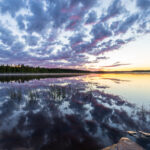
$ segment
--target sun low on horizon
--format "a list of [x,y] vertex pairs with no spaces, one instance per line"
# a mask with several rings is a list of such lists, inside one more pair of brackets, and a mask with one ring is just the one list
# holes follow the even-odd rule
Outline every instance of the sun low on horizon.
[[142,70],[150,70],[150,0],[125,0],[127,1],[119,0],[78,0],[0,0],[0,65],[5,64],[11,65],[12,64],[20,64],[29,65],[35,67],[37,66],[51,68],[68,68],[90,70],[96,71],[100,70],[111,71]]

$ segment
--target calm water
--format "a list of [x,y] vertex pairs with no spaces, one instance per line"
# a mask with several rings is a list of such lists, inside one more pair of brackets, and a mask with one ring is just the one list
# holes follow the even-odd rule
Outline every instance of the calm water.
[[146,149],[150,149],[150,139],[141,137],[137,133],[136,138],[126,133],[129,131],[139,131],[150,132],[150,74],[90,74],[92,75],[87,75],[71,77],[65,77],[57,78],[24,76],[18,77],[18,76],[0,77],[0,150],[58,150],[97,150],[115,143],[123,136],[130,138],[138,143]]

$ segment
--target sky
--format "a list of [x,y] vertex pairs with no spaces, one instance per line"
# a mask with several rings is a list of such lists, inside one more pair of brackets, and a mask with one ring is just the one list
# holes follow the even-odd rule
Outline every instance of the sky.
[[74,0],[0,0],[0,64],[23,64],[27,65],[54,68],[72,68],[90,70],[121,70],[144,69],[150,69],[150,0]]

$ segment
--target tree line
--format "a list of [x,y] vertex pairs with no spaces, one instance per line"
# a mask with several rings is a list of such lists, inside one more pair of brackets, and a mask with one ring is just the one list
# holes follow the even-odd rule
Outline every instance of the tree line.
[[27,66],[26,66],[23,64],[21,65],[14,66],[6,65],[0,65],[0,73],[89,73],[89,71],[80,70],[70,69],[53,68],[35,67]]

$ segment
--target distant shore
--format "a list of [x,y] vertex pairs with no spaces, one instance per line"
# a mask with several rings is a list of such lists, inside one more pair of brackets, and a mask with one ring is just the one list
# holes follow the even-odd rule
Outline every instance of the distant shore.
[[75,76],[88,74],[90,73],[0,73],[0,76]]
[[56,73],[0,73],[0,76],[77,76],[81,75],[94,74],[138,74],[145,73],[143,74],[148,73],[150,73],[150,71],[105,71],[103,72],[94,72],[78,73],[58,73],[60,72]]

